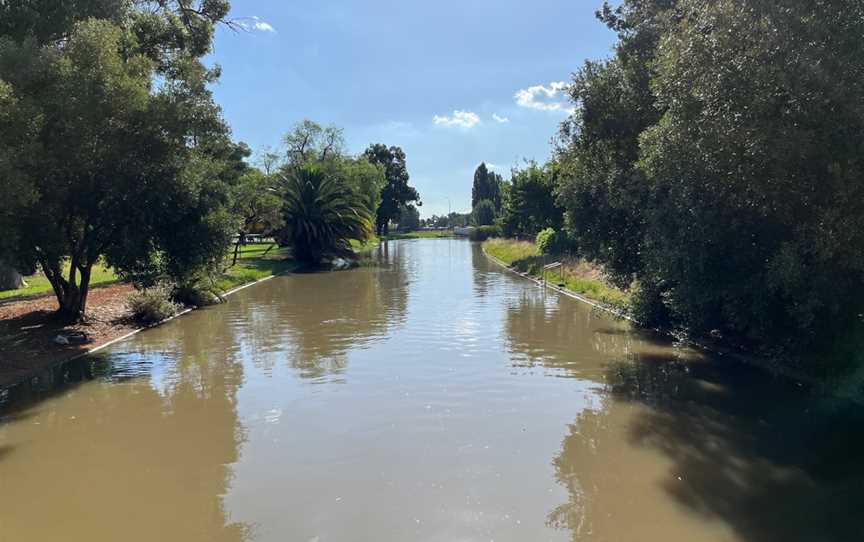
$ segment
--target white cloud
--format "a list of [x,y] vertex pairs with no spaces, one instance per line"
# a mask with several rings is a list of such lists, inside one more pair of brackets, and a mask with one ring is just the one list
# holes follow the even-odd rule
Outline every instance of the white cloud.
[[257,16],[252,16],[250,17],[235,21],[236,24],[245,30],[251,32],[265,32],[276,33],[275,28],[269,23],[261,19]]
[[501,123],[508,123],[510,122],[509,118],[501,116],[497,114],[493,113],[492,117],[496,122]]
[[433,121],[436,125],[455,126],[468,129],[474,126],[480,122],[480,119],[478,115],[470,111],[454,110],[452,116],[446,116],[436,115],[433,117]]
[[564,111],[571,114],[575,109],[566,101],[566,93],[568,86],[565,82],[551,82],[548,87],[543,85],[537,85],[518,90],[514,95],[517,105],[528,108],[547,111]]

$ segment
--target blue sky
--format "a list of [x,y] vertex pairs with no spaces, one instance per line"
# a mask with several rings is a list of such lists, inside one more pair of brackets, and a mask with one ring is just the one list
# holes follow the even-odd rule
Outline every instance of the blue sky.
[[550,154],[550,140],[569,107],[556,83],[565,81],[586,59],[608,58],[615,36],[593,17],[602,0],[537,1],[412,1],[344,0],[299,3],[273,0],[252,1],[234,0],[231,15],[249,28],[248,33],[219,29],[211,60],[223,66],[222,78],[213,90],[236,137],[256,149],[266,145],[277,147],[282,135],[303,118],[343,127],[350,152],[358,153],[375,141],[404,148],[412,183],[421,192],[423,217],[447,212],[449,196],[453,211],[469,211],[473,169],[483,160],[508,177],[510,168],[526,157],[544,161]]

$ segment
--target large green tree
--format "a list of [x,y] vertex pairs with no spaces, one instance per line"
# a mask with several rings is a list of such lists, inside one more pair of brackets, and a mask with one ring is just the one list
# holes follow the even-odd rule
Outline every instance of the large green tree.
[[502,179],[500,175],[490,170],[484,162],[476,168],[473,179],[472,192],[472,208],[476,207],[481,200],[488,200],[492,203],[496,213],[500,212],[502,205]]
[[379,236],[388,234],[390,221],[398,218],[403,206],[416,202],[420,205],[420,197],[416,189],[408,184],[409,176],[407,169],[405,152],[399,147],[380,144],[371,144],[363,154],[371,164],[382,166],[386,182],[381,193],[381,201],[376,214],[376,232]]
[[85,314],[91,268],[101,258],[122,274],[144,279],[167,274],[181,281],[196,269],[216,265],[230,239],[232,217],[228,208],[228,183],[242,167],[237,163],[238,152],[206,86],[219,74],[202,66],[200,58],[209,51],[214,26],[227,14],[227,2],[180,0],[176,2],[9,2],[0,6],[0,131],[5,137],[0,138],[0,174],[16,183],[23,197],[1,207],[2,249],[20,269],[41,268],[54,289],[62,316],[76,320]]
[[586,65],[576,76],[570,91],[579,107],[573,118],[564,125],[558,154],[563,170],[560,190],[569,228],[585,254],[603,262],[622,282],[638,279],[637,308],[646,320],[686,328],[698,333],[714,332],[761,349],[797,353],[820,350],[851,335],[864,306],[864,139],[864,42],[864,4],[849,0],[825,2],[667,1],[631,0],[614,9],[606,6],[600,17],[620,35],[614,59]]
[[541,166],[534,162],[528,162],[524,168],[513,170],[508,195],[505,201],[503,212],[503,224],[504,234],[510,236],[521,235],[533,237],[543,229],[550,228],[560,231],[563,221],[563,211],[556,202],[556,192],[558,177],[558,166],[554,162]]

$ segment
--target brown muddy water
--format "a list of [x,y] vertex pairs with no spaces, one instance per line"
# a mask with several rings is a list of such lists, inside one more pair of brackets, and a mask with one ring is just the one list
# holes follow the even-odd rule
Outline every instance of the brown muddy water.
[[864,539],[860,412],[855,407],[832,404],[796,384],[723,361],[712,361],[513,275],[490,263],[475,244],[459,240],[413,240],[386,243],[374,257],[379,265],[344,272],[287,275],[241,291],[226,304],[201,310],[117,344],[90,360],[73,363],[3,393],[0,408],[0,542],[15,541],[430,541],[827,541]]

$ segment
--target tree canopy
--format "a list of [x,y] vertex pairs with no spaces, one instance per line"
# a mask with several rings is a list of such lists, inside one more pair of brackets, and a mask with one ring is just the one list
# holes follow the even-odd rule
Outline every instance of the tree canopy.
[[554,162],[542,167],[534,162],[528,162],[524,168],[512,170],[508,196],[505,201],[502,220],[503,234],[510,236],[527,236],[532,238],[543,229],[550,228],[560,231],[563,221],[563,211],[556,202],[556,195],[558,179],[558,167]]
[[408,184],[409,176],[407,169],[405,152],[399,147],[395,146],[388,147],[380,143],[370,145],[363,154],[370,163],[381,166],[384,171],[386,183],[381,193],[381,201],[376,214],[376,231],[378,235],[387,235],[390,221],[398,219],[400,213],[403,206],[415,202],[421,206],[420,197],[416,189]]
[[85,312],[91,267],[101,258],[125,276],[150,277],[160,274],[182,277],[221,258],[232,228],[228,204],[228,182],[242,170],[242,152],[233,142],[207,87],[219,73],[204,67],[199,59],[209,51],[214,26],[227,12],[227,3],[205,1],[199,4],[184,0],[175,3],[57,2],[13,2],[0,5],[0,134],[0,171],[14,195],[1,207],[2,249],[20,269],[31,270],[39,265],[52,285],[64,316],[79,318]]
[[501,191],[502,179],[500,175],[488,169],[484,161],[476,169],[474,175],[472,189],[472,208],[476,207],[481,200],[489,200],[493,205],[496,214],[501,210],[502,202],[502,196]]
[[588,63],[575,75],[570,92],[578,111],[562,126],[557,155],[561,167],[560,200],[566,211],[567,227],[585,255],[602,262],[620,282],[638,281],[637,309],[645,322],[685,328],[697,333],[716,333],[743,344],[787,352],[813,352],[852,335],[864,306],[864,138],[864,42],[864,6],[856,1],[770,3],[730,0],[721,2],[628,0],[615,9],[606,4],[599,17],[620,36],[613,59]]

